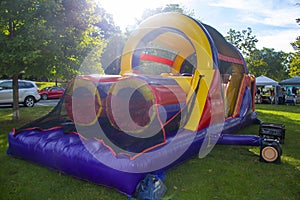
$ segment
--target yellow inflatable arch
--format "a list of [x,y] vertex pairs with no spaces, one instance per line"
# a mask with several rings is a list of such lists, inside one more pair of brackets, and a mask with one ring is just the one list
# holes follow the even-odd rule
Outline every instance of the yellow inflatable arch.
[[[135,73],[134,68],[138,65],[139,59],[139,53],[150,44],[169,49],[176,53],[171,72],[176,73],[180,71],[183,61],[193,54],[196,55],[196,64],[193,76],[189,86],[189,90],[187,94],[187,103],[193,95],[196,95],[197,103],[190,105],[192,110],[190,119],[185,128],[192,130],[196,130],[200,120],[206,100],[217,66],[217,53],[214,47],[213,42],[203,26],[198,22],[192,18],[178,13],[166,13],[164,14],[159,14],[149,18],[140,25],[136,32],[134,32],[128,40],[124,48],[121,59],[121,70],[120,74],[123,75],[130,73]],[[184,81],[177,78],[179,84],[184,85]],[[196,87],[201,93],[195,93]]]

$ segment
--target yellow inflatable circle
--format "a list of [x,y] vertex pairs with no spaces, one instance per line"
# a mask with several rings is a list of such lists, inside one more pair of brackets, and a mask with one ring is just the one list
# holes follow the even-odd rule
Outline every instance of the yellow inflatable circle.
[[99,92],[98,91],[96,85],[92,82],[88,80],[80,79],[75,79],[73,83],[72,84],[72,94],[71,98],[72,104],[72,114],[73,120],[77,125],[84,126],[90,126],[96,123],[102,111],[102,103]]
[[141,80],[133,77],[126,77],[113,84],[109,90],[107,103],[106,106],[106,111],[108,118],[110,122],[114,127],[127,133],[131,133],[135,134],[144,132],[144,130],[148,128],[153,121],[154,117],[158,114],[156,108],[155,109],[156,103],[155,97],[151,90],[147,84]]

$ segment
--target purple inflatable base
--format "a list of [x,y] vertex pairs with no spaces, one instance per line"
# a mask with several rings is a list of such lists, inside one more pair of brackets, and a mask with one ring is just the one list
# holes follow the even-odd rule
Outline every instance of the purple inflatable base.
[[[206,134],[206,130],[202,130],[198,132],[186,151],[183,146],[187,143],[187,135],[192,134],[185,130],[173,148],[168,149],[162,153],[158,153],[154,156],[148,157],[143,155],[131,161],[126,157],[116,158],[108,148],[101,143],[94,140],[90,141],[93,148],[92,153],[88,150],[79,135],[64,133],[62,128],[57,128],[43,131],[35,129],[26,130],[14,136],[11,131],[8,136],[9,146],[7,151],[8,155],[27,160],[66,174],[100,185],[116,189],[129,197],[133,195],[139,182],[149,173],[153,173],[160,170],[164,171],[174,167],[180,164],[198,154]],[[238,135],[227,133],[239,129],[247,123],[254,123],[256,114],[254,113],[246,116],[242,122],[239,118],[225,121],[224,129],[217,143],[219,144],[259,146],[260,142],[260,137],[255,135]],[[185,150],[178,159],[168,165],[153,171],[138,171],[135,173],[135,168],[140,168],[157,163],[171,156],[178,154],[183,149]],[[121,159],[124,170],[119,170],[115,168],[107,166],[94,157],[95,154],[100,155],[106,158],[117,162]]]
[[[49,131],[29,130],[25,131],[14,137],[12,132],[10,132],[8,137],[9,143],[9,147],[7,151],[8,155],[27,160],[56,171],[84,180],[92,182],[96,184],[112,188],[117,188],[119,192],[123,193],[128,196],[130,196],[134,193],[137,183],[144,178],[147,174],[137,173],[129,173],[118,171],[107,166],[98,161],[87,149],[83,144],[79,136],[74,134],[65,134],[62,129],[54,129]],[[110,153],[110,151],[103,151],[104,146],[98,142],[99,145],[95,147],[105,155],[106,153]]]

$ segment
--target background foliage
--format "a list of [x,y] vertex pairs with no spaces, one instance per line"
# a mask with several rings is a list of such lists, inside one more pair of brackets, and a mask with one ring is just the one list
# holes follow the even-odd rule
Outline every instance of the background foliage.
[[[3,75],[9,77],[22,71],[26,71],[23,77],[40,79],[44,78],[53,80],[57,78],[64,80],[68,80],[75,75],[82,73],[104,73],[105,70],[108,73],[118,71],[113,69],[106,69],[121,53],[127,37],[135,27],[129,27],[125,33],[122,33],[119,27],[114,24],[113,16],[105,11],[100,5],[91,0],[2,0],[0,6],[0,44],[2,48],[0,50],[0,69]],[[299,75],[300,67],[299,45],[300,35],[291,45],[295,48],[295,53],[277,52],[270,48],[257,49],[256,44],[259,41],[248,26],[245,30],[238,30],[230,29],[225,37],[228,41],[237,47],[244,55],[248,65],[250,73],[257,75],[266,75],[278,81],[293,76]],[[140,18],[136,20],[137,24],[148,17],[163,12],[177,12],[189,15],[194,17],[194,10],[189,10],[178,4],[167,4],[166,6],[153,9],[147,9]],[[85,60],[89,60],[88,65],[81,65]],[[300,19],[296,19],[296,23],[300,23]]]
[[[134,27],[128,28],[125,33],[122,33],[119,27],[114,24],[113,16],[105,11],[100,4],[93,0],[1,0],[0,5],[0,69],[2,78],[13,78],[14,102],[14,119],[18,120],[18,109],[17,98],[18,100],[17,79],[22,71],[22,78],[36,79],[41,80],[61,80],[66,81],[79,74],[103,73],[118,74],[119,70],[120,56],[126,40]],[[252,32],[252,28],[248,27],[241,31],[230,29],[225,37],[228,41],[237,47],[243,54],[247,63],[250,72],[256,76],[265,75],[277,81],[298,75],[300,75],[300,36],[291,44],[295,50],[295,53],[277,52],[271,48],[256,49],[256,44],[258,40]],[[146,10],[141,17],[137,20],[137,24],[146,18],[158,13],[169,12],[176,12],[194,16],[193,10],[188,10],[178,4],[167,4],[166,6],[153,9]],[[300,23],[300,19],[296,19],[296,23]]]
[[67,80],[80,73],[80,68],[83,61],[87,58],[93,61],[89,63],[90,70],[84,69],[86,73],[93,72],[101,72],[102,68],[100,60],[103,49],[106,45],[106,39],[115,32],[121,31],[113,23],[112,17],[108,14],[93,1],[89,0],[21,0],[2,0],[0,7],[0,44],[2,48],[0,50],[0,70],[9,77],[13,75],[17,74],[21,71],[25,71],[24,77],[44,78],[53,79],[58,78]]

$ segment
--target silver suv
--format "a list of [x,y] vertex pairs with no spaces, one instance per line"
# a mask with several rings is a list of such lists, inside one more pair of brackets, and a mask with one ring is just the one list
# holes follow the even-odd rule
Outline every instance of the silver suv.
[[[27,107],[33,107],[36,102],[40,100],[40,94],[39,96],[38,88],[34,82],[25,80],[18,80],[19,90],[19,103],[23,104]],[[12,80],[0,80],[0,104],[12,104],[13,102],[13,93]]]

